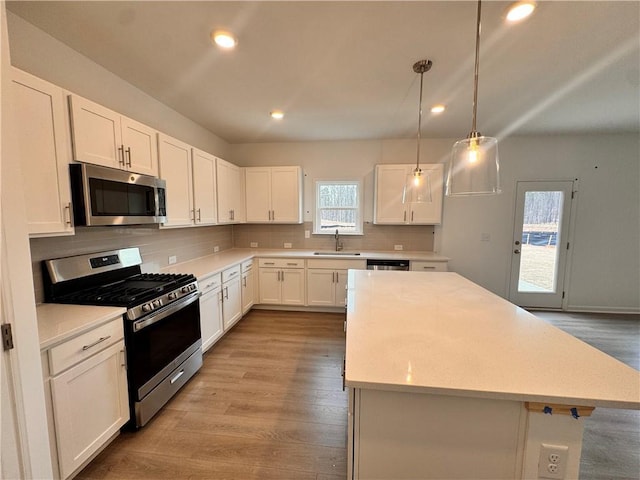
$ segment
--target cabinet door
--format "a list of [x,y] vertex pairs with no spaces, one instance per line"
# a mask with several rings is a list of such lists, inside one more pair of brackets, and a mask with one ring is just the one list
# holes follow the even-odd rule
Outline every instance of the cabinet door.
[[286,305],[305,305],[305,294],[306,290],[305,285],[305,269],[283,269],[281,275],[281,304]]
[[374,223],[379,224],[401,224],[408,221],[406,205],[402,203],[403,191],[407,174],[409,173],[406,165],[378,165],[376,168],[376,187],[374,209]]
[[53,409],[54,413],[61,478],[66,478],[96,451],[129,420],[129,414],[124,345],[122,340],[55,377],[51,379]]
[[200,298],[201,333],[202,335],[202,348],[203,352],[207,351],[221,336],[223,332],[222,307],[222,292],[219,287],[204,294]]
[[[271,199],[272,221],[278,223],[302,223],[302,217],[301,186],[302,180],[300,167],[271,167]],[[247,193],[249,189],[247,185]]]
[[70,104],[73,147],[73,158],[77,161],[89,163],[115,168],[124,168],[124,154],[122,147],[120,115],[115,112],[76,95],[70,95],[69,100]]
[[124,148],[126,169],[133,172],[143,174],[154,176],[158,176],[157,131],[145,125],[123,116],[121,116],[121,127],[122,141]]
[[267,167],[249,167],[244,169],[246,194],[245,198],[246,204],[246,222],[263,223],[271,221],[271,212],[272,208],[271,201],[272,190],[271,185],[271,168]]
[[243,315],[247,313],[255,303],[255,283],[253,271],[249,271],[242,275],[242,313]]
[[412,203],[410,207],[409,220],[411,224],[440,224],[442,219],[443,175],[444,177],[444,168],[442,164],[433,164],[431,165],[420,165],[423,172],[429,175],[431,185],[432,199],[432,203]]
[[192,152],[193,172],[193,193],[196,224],[201,225],[211,225],[217,223],[216,192],[216,158],[213,156],[194,148]]
[[264,304],[279,304],[281,301],[280,275],[281,276],[280,270],[276,268],[260,268],[258,280],[259,284],[259,303]]
[[218,223],[236,223],[243,222],[245,217],[244,210],[244,193],[242,177],[242,172],[240,168],[224,160],[218,158],[216,164],[217,182]]
[[319,269],[307,269],[307,301],[309,306],[335,306],[335,270]]
[[347,293],[346,288],[347,284],[348,270],[338,270],[334,273],[336,274],[335,293],[335,306],[346,306],[346,297]]
[[13,74],[13,91],[15,103],[14,131],[19,147],[25,195],[25,206],[30,236],[43,236],[64,234],[69,235],[74,233],[71,216],[71,201],[68,166],[70,158],[70,142],[66,110],[65,96],[63,90],[56,86],[25,73],[14,69]]
[[242,314],[241,285],[240,278],[236,278],[224,283],[222,288],[223,298],[223,316],[224,330],[227,331],[232,326],[241,318]]
[[166,182],[166,195],[167,221],[163,226],[188,226],[193,224],[192,174],[191,165],[191,146],[163,134],[159,134],[159,153],[160,175]]

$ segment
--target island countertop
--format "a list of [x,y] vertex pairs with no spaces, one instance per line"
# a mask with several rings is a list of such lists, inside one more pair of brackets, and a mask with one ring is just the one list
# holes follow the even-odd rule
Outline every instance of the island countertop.
[[455,273],[449,272],[425,273],[419,272],[367,271],[349,271],[345,377],[346,386],[356,388],[386,390],[598,407],[640,409],[640,373],[632,368],[564,332]]

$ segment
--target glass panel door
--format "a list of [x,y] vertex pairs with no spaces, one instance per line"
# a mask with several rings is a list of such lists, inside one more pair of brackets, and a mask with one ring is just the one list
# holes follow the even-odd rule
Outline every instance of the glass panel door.
[[520,306],[546,308],[562,308],[564,275],[567,247],[567,240],[573,181],[550,181],[548,182],[518,182],[517,189],[511,276],[509,297],[510,301]]

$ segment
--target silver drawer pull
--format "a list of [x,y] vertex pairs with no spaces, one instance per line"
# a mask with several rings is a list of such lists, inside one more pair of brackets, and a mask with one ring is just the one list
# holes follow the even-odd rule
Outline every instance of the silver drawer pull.
[[435,266],[423,266],[423,269],[428,270],[432,270],[436,268]]
[[230,273],[229,276],[229,277],[234,276],[240,273],[238,271],[234,271]]
[[171,377],[170,384],[176,383],[175,382],[184,374],[184,370],[182,370],[176,374],[172,379]]
[[275,265],[275,263],[273,262],[265,262],[264,265]]
[[99,338],[97,341],[91,344],[83,346],[81,351],[85,351],[105,341],[111,337],[109,334],[108,336]]
[[296,266],[298,265],[297,262],[295,262],[289,263],[288,261],[287,265],[290,266]]

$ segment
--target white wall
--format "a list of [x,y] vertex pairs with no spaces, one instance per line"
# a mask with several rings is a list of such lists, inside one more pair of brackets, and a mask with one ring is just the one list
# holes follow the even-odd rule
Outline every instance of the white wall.
[[[637,133],[616,135],[517,137],[502,140],[499,144],[503,193],[498,196],[458,198],[445,198],[442,227],[436,227],[435,250],[451,258],[450,267],[455,271],[503,297],[508,295],[515,200],[515,188],[517,180],[579,180],[571,265],[567,280],[568,310],[640,312],[640,146]],[[307,174],[305,185],[305,214],[312,203],[314,178],[362,177],[365,181],[365,220],[372,220],[373,170],[376,163],[411,163],[415,161],[415,140],[379,140],[350,142],[317,142],[232,145],[230,159],[241,166],[301,164]],[[455,139],[423,139],[422,163],[445,162]],[[488,234],[490,241],[481,241],[482,234]]]
[[228,145],[226,141],[175,111],[66,45],[12,13],[7,11],[12,65],[127,116],[210,153],[223,158],[227,157]]

